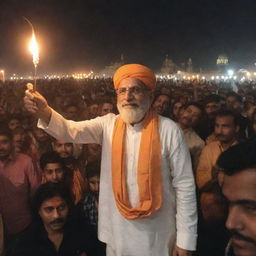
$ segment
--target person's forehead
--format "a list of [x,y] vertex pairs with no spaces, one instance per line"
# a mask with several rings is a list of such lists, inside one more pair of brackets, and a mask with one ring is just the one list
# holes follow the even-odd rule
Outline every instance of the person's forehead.
[[62,204],[66,204],[66,201],[62,198],[59,196],[55,196],[51,198],[46,200],[42,203],[40,208],[53,207],[57,207]]
[[159,100],[168,101],[169,103],[170,99],[167,95],[159,95],[157,99]]
[[197,114],[201,113],[201,109],[196,106],[192,105],[190,105],[186,108],[189,109],[193,112],[195,113],[199,113]]
[[142,86],[144,85],[143,82],[136,78],[132,78],[128,77],[130,78],[126,78],[121,81],[119,85],[119,88],[126,87]]
[[99,181],[100,177],[99,179],[99,176],[93,176],[87,179],[90,181]]
[[234,123],[234,117],[232,116],[217,116],[215,122],[218,123],[216,122],[221,123]]
[[57,162],[53,163],[47,163],[45,167],[45,169],[62,168],[60,167],[62,167],[60,163]]
[[218,104],[218,102],[213,102],[215,101],[211,102],[210,102],[206,104],[206,107],[213,106],[219,105]]
[[224,175],[222,185],[222,191],[225,196],[231,201],[246,200],[255,200],[256,202],[256,168],[250,168],[241,171],[231,176],[227,175]]

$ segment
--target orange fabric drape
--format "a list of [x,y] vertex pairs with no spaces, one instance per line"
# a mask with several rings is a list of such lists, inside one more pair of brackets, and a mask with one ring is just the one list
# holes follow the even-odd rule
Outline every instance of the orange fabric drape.
[[162,203],[162,190],[161,167],[161,148],[159,132],[159,117],[150,110],[145,117],[143,126],[139,152],[137,175],[137,179],[139,190],[139,200],[140,202],[138,207],[132,208],[129,201],[126,183],[126,178],[125,159],[126,155],[125,148],[126,125],[119,116],[116,121],[113,134],[112,147],[112,183],[116,204],[121,214],[128,219],[137,219],[144,218],[149,216],[160,208]]

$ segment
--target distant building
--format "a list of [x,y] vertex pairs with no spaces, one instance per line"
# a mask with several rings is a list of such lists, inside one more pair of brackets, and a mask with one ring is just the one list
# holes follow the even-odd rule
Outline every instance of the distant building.
[[229,63],[228,57],[224,54],[220,54],[222,55],[219,55],[216,61],[217,68],[219,72],[223,72],[227,71],[227,70]]
[[169,58],[168,59],[168,55],[166,55],[166,57],[164,61],[163,62],[161,69],[161,74],[163,75],[167,75],[176,73],[177,69],[177,65]]
[[189,73],[193,73],[193,65],[192,60],[190,57],[187,62],[186,68],[186,72]]

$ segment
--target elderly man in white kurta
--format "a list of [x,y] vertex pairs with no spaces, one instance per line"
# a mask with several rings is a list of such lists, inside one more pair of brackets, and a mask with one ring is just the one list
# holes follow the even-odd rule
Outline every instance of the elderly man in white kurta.
[[195,188],[189,152],[180,128],[170,119],[160,116],[150,110],[152,99],[152,91],[156,85],[155,74],[148,68],[138,64],[128,64],[119,68],[116,72],[113,79],[117,95],[117,105],[120,115],[110,114],[87,121],[76,122],[65,119],[59,114],[49,107],[42,95],[34,91],[27,91],[25,98],[25,107],[32,113],[36,114],[39,118],[39,126],[53,136],[62,141],[77,143],[96,143],[102,145],[102,153],[100,187],[98,235],[100,240],[107,244],[107,256],[167,256],[172,255],[189,256],[196,247],[197,231],[197,218]]

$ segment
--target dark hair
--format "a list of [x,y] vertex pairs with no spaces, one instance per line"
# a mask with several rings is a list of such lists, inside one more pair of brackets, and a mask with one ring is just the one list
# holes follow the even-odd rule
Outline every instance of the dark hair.
[[202,114],[204,114],[204,110],[203,106],[199,103],[195,102],[189,102],[183,106],[183,109],[186,109],[190,106],[194,106],[201,110]]
[[12,114],[8,116],[8,118],[7,123],[8,123],[12,120],[19,120],[17,121],[22,122],[22,117],[20,115],[14,114]]
[[220,155],[217,161],[217,164],[220,169],[226,174],[230,176],[249,168],[256,168],[256,140],[248,140],[246,141],[231,147]]
[[204,104],[205,106],[209,103],[213,102],[220,103],[221,99],[221,97],[220,96],[215,94],[210,94],[212,95],[207,96],[204,101]]
[[63,168],[65,166],[63,160],[59,155],[59,154],[53,151],[51,151],[43,153],[40,159],[40,166],[42,170],[43,170],[48,163],[59,163],[62,167]]
[[44,201],[48,200],[56,196],[58,196],[64,200],[67,204],[69,210],[69,214],[73,209],[74,205],[73,204],[72,195],[70,190],[66,185],[61,183],[57,183],[47,182],[47,183],[40,185],[36,191],[32,199],[32,213],[35,220],[40,220],[40,215],[39,217],[38,212],[40,208]]
[[229,116],[233,117],[234,124],[237,126],[241,126],[240,121],[240,119],[237,113],[231,110],[223,110],[219,111],[216,115],[215,120],[219,117],[224,117]]
[[237,98],[235,99],[241,103],[243,102],[242,97],[238,94],[234,92],[231,92],[227,94],[226,97],[226,98],[231,97],[231,96]]
[[101,165],[100,161],[96,161],[98,160],[94,161],[90,163],[86,166],[86,177],[87,179],[95,176],[100,176],[100,165]]

